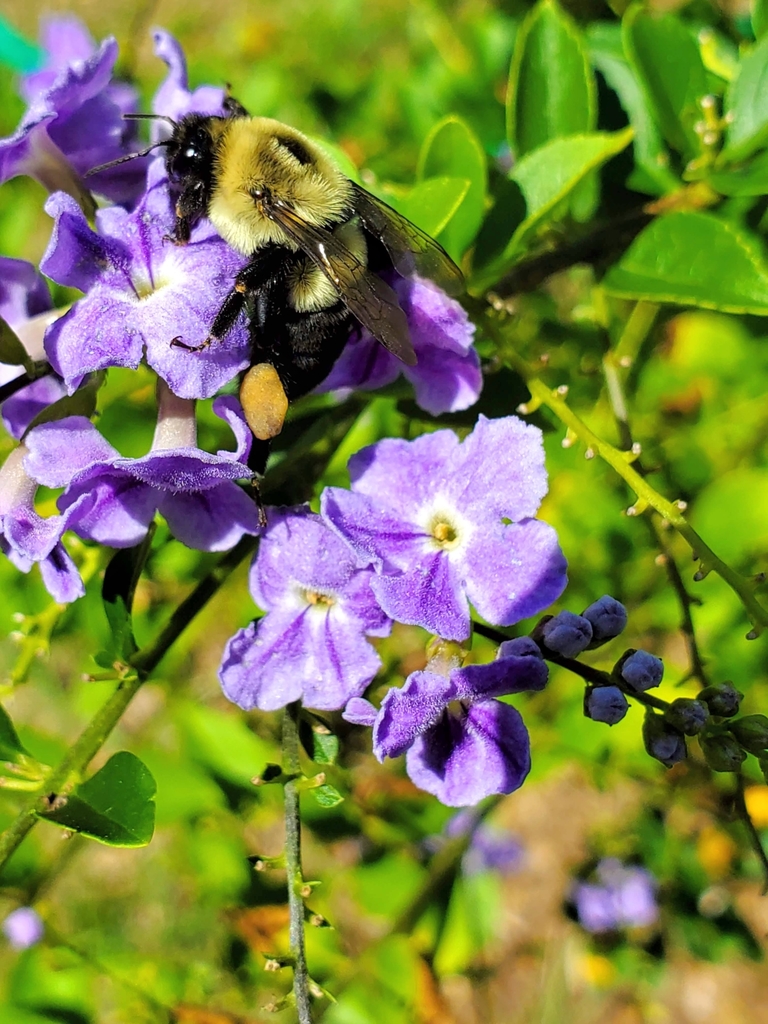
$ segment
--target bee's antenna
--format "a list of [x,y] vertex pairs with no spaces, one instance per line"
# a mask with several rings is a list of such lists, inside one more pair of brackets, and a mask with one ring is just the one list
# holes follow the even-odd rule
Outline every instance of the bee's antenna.
[[175,130],[177,127],[177,122],[167,115],[163,115],[151,113],[126,113],[122,115],[124,119],[133,119],[137,120],[146,119],[152,119],[163,120],[170,124]]
[[108,169],[126,162],[145,156],[153,150],[159,147],[168,145],[170,140],[161,140],[141,151],[124,156],[97,166],[91,169],[84,174],[86,178],[106,169]]

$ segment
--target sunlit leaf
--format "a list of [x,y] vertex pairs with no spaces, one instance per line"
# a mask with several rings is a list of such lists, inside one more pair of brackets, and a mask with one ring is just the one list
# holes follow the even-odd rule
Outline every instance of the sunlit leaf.
[[674,14],[659,15],[636,3],[628,9],[623,20],[625,51],[647,95],[651,107],[663,134],[670,146],[690,158],[700,152],[699,138],[693,127],[701,118],[700,99],[709,92],[705,69],[692,31]]
[[448,225],[461,206],[472,184],[468,178],[442,177],[432,177],[419,182],[405,197],[394,204],[398,211],[431,236],[438,237]]
[[718,163],[723,163],[745,159],[768,141],[768,37],[759,41],[751,51],[742,58],[740,71],[728,91],[726,99],[726,115],[729,119],[724,146]]
[[45,819],[110,846],[127,847],[145,846],[150,842],[154,829],[156,785],[151,773],[139,758],[126,750],[112,756],[102,768],[88,780],[77,787],[62,806],[40,815]]
[[622,297],[697,306],[726,312],[745,313],[768,316],[768,267],[757,242],[746,233],[709,213],[677,212],[656,219],[641,233],[621,259],[609,272],[604,280],[605,290]]

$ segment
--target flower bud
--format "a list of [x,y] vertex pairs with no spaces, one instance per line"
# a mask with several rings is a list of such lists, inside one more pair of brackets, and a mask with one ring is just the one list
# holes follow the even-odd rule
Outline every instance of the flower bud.
[[646,751],[653,757],[669,768],[687,758],[687,750],[684,737],[674,728],[666,722],[664,717],[647,708],[643,726],[643,738]]
[[738,771],[747,755],[733,736],[724,733],[720,734],[699,737],[701,748],[708,766],[713,770],[719,772]]
[[726,681],[705,688],[698,694],[697,699],[706,703],[711,714],[721,717],[730,717],[738,713],[740,702],[743,698],[743,694],[736,689],[730,681]]
[[744,749],[757,756],[764,756],[768,747],[768,718],[761,714],[746,716],[729,723],[728,727]]
[[688,736],[696,735],[702,730],[709,717],[709,711],[706,704],[698,699],[684,698],[678,698],[672,702],[664,714],[666,720],[671,725]]
[[582,614],[590,623],[592,627],[592,638],[589,648],[593,649],[601,646],[621,633],[627,625],[627,612],[625,608],[620,602],[608,595],[604,595],[584,610]]
[[534,638],[550,651],[564,657],[575,658],[587,648],[592,638],[592,625],[587,619],[568,611],[562,611],[555,616],[542,619],[534,631]]
[[611,726],[616,724],[624,718],[629,708],[629,703],[620,689],[616,686],[587,687],[584,699],[584,712],[585,716],[595,721],[602,722]]
[[618,672],[623,680],[633,689],[637,692],[642,692],[659,685],[662,680],[664,671],[663,662],[657,657],[644,650],[629,649],[622,657],[615,667],[614,672]]
[[504,641],[500,644],[496,654],[496,659],[501,659],[509,657],[520,657],[529,656],[541,659],[542,655],[541,649],[531,637],[527,636],[524,636]]

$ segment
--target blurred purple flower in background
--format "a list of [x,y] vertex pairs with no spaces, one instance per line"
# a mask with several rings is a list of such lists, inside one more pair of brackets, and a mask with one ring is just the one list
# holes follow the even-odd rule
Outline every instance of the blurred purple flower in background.
[[579,882],[574,885],[572,896],[580,924],[589,932],[600,933],[627,928],[647,927],[655,923],[659,913],[656,897],[656,882],[650,872],[638,866],[626,866],[614,858],[605,858],[597,865],[595,883]]
[[320,517],[304,507],[268,511],[268,524],[250,572],[250,587],[255,603],[268,614],[237,633],[227,644],[219,675],[226,696],[244,709],[274,710],[300,698],[307,707],[336,711],[362,692],[380,668],[380,658],[365,636],[387,636],[392,624],[378,604],[371,588],[372,570],[357,568],[353,554]]
[[[188,87],[187,63],[182,48],[173,36],[164,29],[156,28],[152,32],[154,52],[168,67],[168,74],[153,98],[152,107],[154,113],[177,120],[190,113],[198,113],[216,115],[223,114],[224,89],[217,87],[203,85],[191,92]],[[169,137],[171,128],[167,123],[162,121],[152,121],[152,142]]]
[[166,238],[173,228],[174,217],[162,160],[157,159],[150,169],[147,192],[133,214],[115,206],[96,213],[100,234],[94,232],[73,200],[62,192],[50,198],[46,208],[55,219],[54,231],[40,269],[55,281],[88,293],[46,333],[46,348],[52,365],[73,391],[86,373],[110,366],[137,367],[146,351],[147,361],[178,395],[185,398],[209,398],[249,364],[249,341],[244,319],[233,327],[226,339],[201,352],[190,353],[170,344],[179,335],[191,346],[204,341],[212,322],[244,261],[218,236],[210,224],[202,223],[195,228],[189,246],[175,247]]
[[493,871],[503,874],[511,874],[521,870],[525,857],[524,847],[518,838],[506,831],[492,824],[478,820],[477,810],[466,808],[456,813],[446,824],[443,835],[448,840],[471,832],[471,842],[462,859],[462,869],[465,875],[470,877],[484,872]]
[[461,443],[450,429],[423,435],[412,441],[385,439],[353,456],[348,465],[353,489],[326,488],[321,500],[322,513],[365,563],[377,570],[372,587],[386,613],[399,622],[419,625],[446,639],[463,640],[470,635],[469,600],[487,621],[506,626],[541,611],[559,596],[566,584],[566,563],[553,528],[533,517],[547,488],[541,432],[515,417],[491,420],[481,415],[474,429]]
[[378,712],[366,701],[356,700],[345,710],[344,717],[355,724],[373,724],[373,750],[379,761],[406,753],[406,769],[413,782],[448,806],[469,806],[494,793],[511,793],[523,783],[530,769],[530,739],[518,710],[496,698],[523,691],[543,689],[549,674],[543,659],[511,640],[498,649],[496,660],[488,664],[459,667],[459,658],[440,654],[429,662],[425,670],[412,673],[401,688],[392,688],[386,695]]
[[[29,105],[14,136],[0,140],[0,183],[20,174],[32,176],[51,192],[65,190],[87,209],[93,207],[81,178],[90,169],[125,155],[137,148],[135,122],[123,120],[123,113],[137,110],[138,94],[132,87],[111,80],[118,52],[116,40],[108,38],[97,47],[82,24],[72,17],[51,17],[44,25],[43,40],[47,58],[43,69],[22,79],[21,92]],[[138,159],[100,172],[89,179],[89,188],[117,202],[132,203],[142,191],[146,161]]]
[[19,907],[8,915],[2,922],[2,931],[12,948],[21,951],[34,945],[42,939],[44,932],[44,925],[36,911],[29,907]]
[[407,366],[389,352],[365,330],[353,336],[318,391],[322,392],[352,389],[373,390],[393,382],[401,373],[413,384],[417,405],[434,415],[466,409],[476,402],[482,389],[482,375],[479,359],[473,345],[475,329],[462,306],[430,281],[396,276],[391,282],[407,318],[418,363],[412,367]]

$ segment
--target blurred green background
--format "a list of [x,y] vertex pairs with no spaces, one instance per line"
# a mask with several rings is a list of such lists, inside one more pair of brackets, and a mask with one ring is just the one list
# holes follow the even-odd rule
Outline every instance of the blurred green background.
[[[451,813],[410,785],[399,762],[377,765],[366,748],[367,737],[339,723],[343,755],[328,777],[347,799],[331,810],[304,796],[305,877],[322,881],[309,902],[334,928],[307,928],[311,971],[339,1000],[317,1003],[326,1024],[560,1024],[695,1024],[768,1021],[768,979],[763,962],[768,909],[742,824],[731,819],[731,776],[713,777],[697,756],[668,772],[643,752],[639,708],[612,730],[582,718],[583,685],[566,671],[554,670],[547,691],[515,700],[531,730],[534,765],[529,782],[495,811],[493,823],[520,839],[526,853],[519,872],[459,879],[437,899],[412,936],[392,934],[393,923],[426,878],[423,839],[440,832]],[[110,850],[41,823],[12,860],[0,913],[34,900],[49,925],[45,943],[20,955],[0,946],[0,1018],[4,1024],[141,1024],[173,1018],[183,1024],[273,1020],[262,1008],[284,995],[288,981],[264,970],[265,955],[287,949],[284,874],[252,871],[247,855],[278,856],[282,845],[281,791],[249,783],[268,761],[279,760],[277,717],[239,713],[221,695],[215,674],[225,640],[254,615],[242,567],[192,625],[133,703],[95,766],[117,749],[132,749],[157,779],[157,831],[149,848]],[[202,2],[85,2],[49,7],[81,15],[97,40],[113,32],[122,45],[122,73],[136,79],[147,107],[165,67],[152,55],[148,29],[157,23],[177,34],[189,58],[191,85],[227,82],[251,111],[281,119],[340,144],[368,181],[387,182],[394,193],[413,183],[421,144],[434,124],[451,112],[464,116],[482,143],[494,175],[505,158],[505,90],[515,35],[527,6],[513,3],[289,0],[276,4],[235,0],[215,11]],[[767,331],[761,319],[667,309],[660,311],[630,378],[632,425],[658,489],[689,502],[693,523],[716,551],[746,573],[768,570]],[[556,526],[570,564],[570,586],[560,605],[576,612],[606,592],[626,602],[631,622],[624,636],[586,659],[608,670],[626,646],[643,647],[665,658],[663,697],[694,696],[679,600],[662,557],[665,550],[699,600],[692,612],[710,681],[730,679],[747,694],[746,713],[767,710],[766,637],[747,644],[748,622],[734,594],[714,575],[694,586],[690,550],[670,531],[622,514],[633,498],[607,466],[561,444],[564,431],[540,413],[534,420],[545,428],[551,490],[541,514]],[[87,597],[63,613],[52,611],[36,573],[23,577],[3,560],[0,570],[0,676],[17,683],[5,702],[32,753],[53,764],[115,685],[83,680],[108,635],[96,577],[104,565],[91,557],[93,576]],[[571,402],[600,434],[614,440],[614,423],[601,388],[602,314],[591,271],[578,267],[518,301],[517,331],[531,358],[548,353],[554,381],[568,381]],[[571,879],[605,854],[643,862],[660,881],[660,926],[598,942],[567,916]],[[169,540],[161,527],[136,603],[138,641],[146,641],[214,561]],[[116,370],[100,399],[100,428],[126,456],[147,451],[153,427],[151,374]],[[36,261],[45,249],[49,228],[40,187],[18,178],[0,189],[0,251]],[[398,626],[379,646],[386,665],[381,689],[424,664],[424,632]],[[423,429],[408,400],[386,397],[374,401],[354,446],[385,432]],[[490,382],[479,409],[498,416],[527,397],[521,383],[503,376]],[[685,15],[735,36],[746,12],[694,3]],[[8,68],[0,70],[0,134],[11,134],[23,110]],[[768,829],[768,788],[750,763],[748,799],[757,827]],[[2,12],[29,38],[36,37],[39,7],[7,0]],[[202,409],[201,446],[228,444],[208,408]],[[575,17],[616,20],[607,5],[581,3]],[[0,795],[0,814],[9,821],[18,800]],[[343,479],[343,465],[332,465],[322,484]],[[487,659],[493,648],[479,639],[474,654]]]

